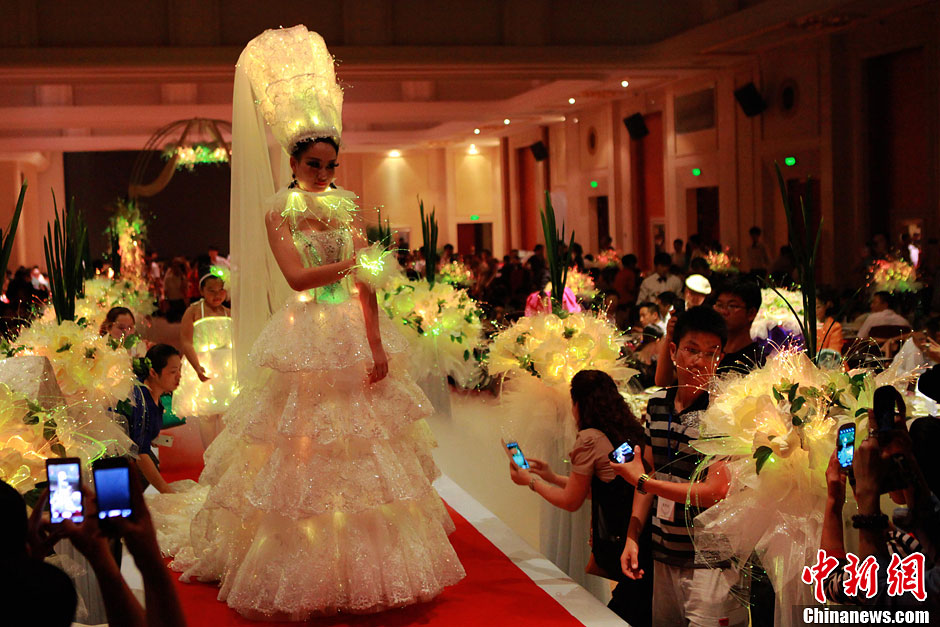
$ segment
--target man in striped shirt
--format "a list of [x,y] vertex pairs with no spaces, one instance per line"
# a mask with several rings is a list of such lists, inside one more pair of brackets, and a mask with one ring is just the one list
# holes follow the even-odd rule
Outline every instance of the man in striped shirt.
[[688,445],[699,436],[698,422],[700,413],[708,407],[708,386],[722,357],[727,330],[722,316],[709,307],[699,306],[690,309],[678,318],[670,351],[677,373],[677,385],[667,390],[664,396],[650,399],[647,410],[646,439],[641,462],[639,457],[627,464],[612,464],[613,468],[637,488],[622,564],[625,574],[634,579],[647,576],[639,567],[637,541],[653,507],[653,624],[658,625],[748,625],[748,611],[740,599],[747,599],[746,590],[737,590],[738,576],[734,571],[696,558],[691,525],[695,515],[726,497],[730,479],[723,462],[714,463],[701,476],[695,476],[696,469],[703,456]]

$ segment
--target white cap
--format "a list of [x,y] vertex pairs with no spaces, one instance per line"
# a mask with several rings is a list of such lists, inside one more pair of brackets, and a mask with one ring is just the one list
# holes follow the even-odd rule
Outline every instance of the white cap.
[[685,279],[685,285],[689,290],[700,294],[709,295],[712,291],[711,285],[708,279],[702,275],[698,274],[692,274]]

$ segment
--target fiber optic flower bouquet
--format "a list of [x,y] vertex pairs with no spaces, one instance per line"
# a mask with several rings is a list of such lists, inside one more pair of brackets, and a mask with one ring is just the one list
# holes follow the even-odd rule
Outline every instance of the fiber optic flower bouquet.
[[800,581],[801,568],[810,563],[819,546],[827,491],[825,474],[839,424],[856,422],[856,433],[867,433],[867,414],[876,386],[907,384],[912,374],[890,369],[876,376],[868,372],[844,373],[841,369],[827,370],[816,367],[802,351],[785,350],[770,358],[765,366],[747,375],[722,379],[712,393],[710,407],[700,416],[700,438],[691,445],[707,457],[699,472],[717,461],[726,461],[731,480],[726,498],[693,519],[697,557],[711,563],[732,560],[742,565],[756,551],[777,593],[778,623],[788,623],[791,606],[812,603],[812,589]]
[[21,349],[23,354],[41,355],[50,359],[59,386],[68,403],[91,403],[98,406],[111,407],[130,396],[134,379],[131,356],[122,344],[116,342],[108,336],[99,336],[97,327],[89,323],[66,320],[61,323],[38,321],[23,331],[14,343],[15,349]]
[[572,267],[568,269],[565,286],[571,289],[575,296],[580,300],[586,302],[593,301],[598,293],[593,280],[589,274],[578,271],[577,268]]
[[610,249],[599,252],[595,258],[594,267],[600,268],[611,267],[618,267],[621,263],[621,254],[614,249]]
[[45,410],[37,403],[14,392],[5,384],[0,384],[0,479],[12,486],[22,493],[28,492],[45,479],[45,460],[50,457],[65,456],[65,449],[58,441],[56,430],[60,409]]
[[762,301],[759,311],[752,324],[750,331],[751,337],[756,340],[765,340],[769,338],[773,338],[775,329],[779,328],[784,330],[787,334],[795,336],[801,335],[800,320],[803,315],[803,302],[801,293],[793,290],[763,288],[761,291]]
[[904,260],[897,260],[876,260],[869,269],[870,278],[868,284],[874,292],[884,291],[892,293],[917,292],[923,285],[916,280],[916,270],[911,264]]
[[739,272],[737,265],[741,261],[730,255],[728,251],[725,251],[710,251],[706,254],[705,259],[712,271],[726,273],[735,273]]
[[404,334],[414,349],[410,354],[415,372],[427,372],[439,370],[452,378],[461,387],[470,388],[478,384],[483,376],[479,360],[485,347],[481,318],[482,313],[477,304],[466,292],[448,283],[438,282],[431,285],[426,280],[410,280],[400,277],[379,294],[379,301],[387,317],[402,324]]
[[469,268],[460,261],[454,260],[444,265],[438,270],[436,280],[447,283],[459,288],[463,288],[470,287],[474,282],[473,274]]

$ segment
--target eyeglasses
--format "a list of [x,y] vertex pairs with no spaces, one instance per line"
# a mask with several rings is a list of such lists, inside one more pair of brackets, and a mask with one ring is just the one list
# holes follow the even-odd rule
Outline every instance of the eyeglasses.
[[685,353],[688,358],[694,360],[705,359],[711,361],[718,359],[719,349],[701,350],[686,346],[679,349],[679,351]]
[[746,309],[746,305],[742,305],[737,303],[731,303],[718,301],[714,304],[713,308],[717,311],[725,310],[726,311],[737,311]]

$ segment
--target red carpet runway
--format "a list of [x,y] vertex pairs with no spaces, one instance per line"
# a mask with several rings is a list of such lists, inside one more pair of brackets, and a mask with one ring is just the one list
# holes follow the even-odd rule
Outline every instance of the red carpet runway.
[[[416,625],[514,627],[521,625],[560,626],[574,626],[582,624],[537,585],[467,521],[448,506],[449,512],[457,528],[450,538],[468,576],[458,584],[449,588],[432,602],[374,615],[319,618],[310,623],[333,627],[348,626],[393,626]],[[245,619],[217,599],[218,590],[216,585],[194,583],[188,584],[176,581],[177,588],[189,625],[220,627],[226,625],[294,625],[298,623],[259,623]],[[198,477],[198,469],[174,466],[170,449],[161,449],[161,470],[169,481]]]

